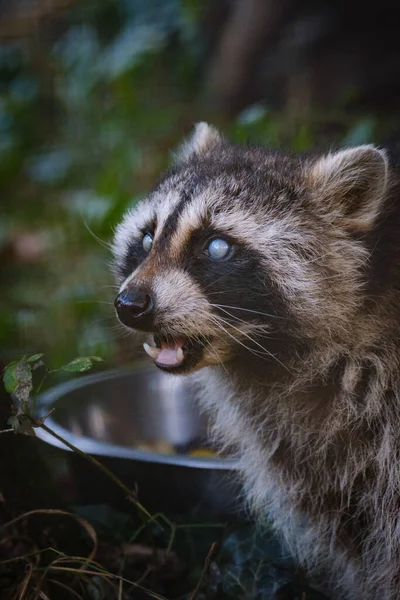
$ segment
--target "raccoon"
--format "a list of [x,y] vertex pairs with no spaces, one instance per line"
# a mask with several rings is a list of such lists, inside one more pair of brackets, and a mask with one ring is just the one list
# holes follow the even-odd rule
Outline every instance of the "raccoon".
[[120,289],[114,305],[119,319],[127,328],[151,334],[144,348],[159,369],[174,374],[192,374],[205,384],[201,401],[212,417],[213,432],[223,446],[234,447],[238,452],[246,497],[258,520],[270,519],[292,553],[312,575],[324,574],[330,594],[336,599],[391,600],[400,598],[400,327],[398,167],[384,150],[368,144],[313,156],[281,153],[260,147],[231,145],[214,127],[200,122],[177,156],[174,166],[163,176],[151,194],[126,216],[116,230],[113,248]]

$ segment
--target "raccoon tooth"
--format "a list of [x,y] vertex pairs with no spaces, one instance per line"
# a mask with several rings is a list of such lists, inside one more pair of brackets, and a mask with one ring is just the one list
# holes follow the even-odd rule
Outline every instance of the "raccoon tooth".
[[150,346],[148,343],[144,343],[143,346],[143,347],[145,351],[153,360],[157,360],[159,354],[161,350],[161,349],[154,347]]
[[184,354],[182,348],[178,347],[180,348],[177,349],[176,356],[178,362],[182,362],[184,358]]

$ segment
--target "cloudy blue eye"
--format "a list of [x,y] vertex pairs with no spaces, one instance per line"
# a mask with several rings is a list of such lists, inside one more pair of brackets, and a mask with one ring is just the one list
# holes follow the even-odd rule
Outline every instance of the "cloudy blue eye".
[[224,259],[229,256],[232,248],[228,242],[223,239],[218,238],[211,241],[208,246],[208,253],[211,258],[215,260],[219,260]]
[[152,246],[153,240],[152,236],[149,234],[145,234],[142,241],[142,244],[145,251],[147,253],[149,252]]

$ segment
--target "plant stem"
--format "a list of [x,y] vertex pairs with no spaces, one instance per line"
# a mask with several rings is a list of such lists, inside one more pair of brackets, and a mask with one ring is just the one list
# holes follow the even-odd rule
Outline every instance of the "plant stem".
[[190,600],[195,600],[197,597],[202,587],[209,570],[211,560],[217,546],[216,542],[213,542],[209,551],[206,557],[203,570],[200,578],[197,584],[195,589],[190,597]]
[[[38,426],[57,439],[73,451],[93,464],[99,469],[121,489],[126,493],[128,497],[148,519],[152,520],[152,516],[142,504],[135,499],[132,491],[111,471],[91,455],[87,454],[60,436],[45,424],[42,423]],[[33,424],[38,425],[36,421],[32,419]]]
[[37,398],[41,390],[45,380],[47,377],[49,373],[46,368],[45,373],[38,386],[35,394],[33,397],[31,405],[30,416],[34,417],[36,405]]

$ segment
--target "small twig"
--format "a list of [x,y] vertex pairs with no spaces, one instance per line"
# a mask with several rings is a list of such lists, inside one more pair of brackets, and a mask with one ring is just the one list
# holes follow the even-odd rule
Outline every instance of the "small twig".
[[65,554],[51,547],[48,547],[41,550],[37,550],[26,554],[17,556],[12,558],[1,561],[0,562],[0,566],[19,561],[26,560],[31,557],[37,557],[35,556],[41,557],[39,556],[45,552],[50,551],[51,551],[61,556],[66,556]]
[[91,455],[84,452],[63,438],[42,422],[31,419],[33,425],[38,426],[57,439],[73,451],[81,456],[93,464],[98,468],[121,489],[127,494],[128,499],[132,501],[138,508],[140,512],[144,514],[148,519],[152,519],[152,515],[147,510],[134,496],[133,492],[111,471]]
[[34,421],[35,425],[32,426],[41,427],[43,424],[50,415],[55,411],[55,407],[52,408],[52,409],[48,411],[48,413],[39,419],[35,419]]
[[176,526],[172,524],[170,532],[170,537],[166,550],[166,554],[168,554],[170,553],[175,539],[176,531]]
[[96,531],[90,523],[80,516],[70,512],[58,509],[34,509],[23,514],[2,525],[0,529],[5,529],[30,516],[39,514],[65,516],[70,517],[77,521],[86,531],[91,539],[93,547],[90,553],[81,567],[83,571],[87,564],[91,563],[97,551],[98,544]]
[[[137,583],[120,576],[101,570],[90,569],[84,570],[74,568],[58,567],[60,566],[54,567],[50,565],[48,568],[48,570],[81,574],[86,574],[92,576],[96,575],[105,579],[115,579],[118,581],[122,581],[148,594],[148,595],[156,600],[168,600],[164,597],[149,589],[137,584]],[[40,569],[35,569],[36,572]]]
[[36,402],[39,394],[46,379],[49,374],[49,373],[46,368],[46,370],[43,377],[40,382],[32,399],[30,414],[33,418],[34,417],[36,405]]
[[206,557],[202,573],[198,582],[195,589],[190,597],[190,600],[195,600],[199,593],[209,570],[211,560],[214,553],[216,549],[217,543],[213,542],[209,551]]
[[153,569],[153,567],[151,566],[147,566],[147,567],[140,577],[136,580],[136,586],[140,585],[147,577]]
[[15,430],[12,428],[7,428],[9,429],[0,430],[0,434],[9,432],[13,432]]
[[52,579],[48,578],[46,583],[51,583],[60,587],[68,591],[69,591],[70,594],[75,596],[79,600],[83,600],[83,597],[75,590],[66,584],[55,579]]
[[23,600],[24,597],[27,590],[28,585],[33,573],[33,568],[31,564],[26,565],[26,574],[22,583],[20,592],[18,598],[18,600]]

